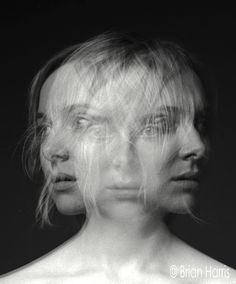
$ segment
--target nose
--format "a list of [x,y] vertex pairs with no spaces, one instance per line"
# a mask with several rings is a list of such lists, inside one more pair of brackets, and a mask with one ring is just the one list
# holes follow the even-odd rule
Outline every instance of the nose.
[[43,157],[48,161],[51,162],[52,166],[57,164],[60,162],[64,162],[68,160],[69,158],[69,153],[65,146],[61,145],[61,143],[54,143],[56,144],[49,145],[45,145],[42,150]]
[[115,145],[112,150],[112,159],[113,165],[117,168],[121,168],[125,170],[125,169],[132,168],[137,164],[137,155],[135,147],[135,143],[134,139],[130,138],[126,135],[121,135],[115,140]]
[[206,150],[206,147],[203,141],[198,132],[194,127],[195,126],[189,126],[186,130],[186,127],[180,134],[181,145],[180,154],[181,158],[185,160],[197,160],[201,159],[204,155]]

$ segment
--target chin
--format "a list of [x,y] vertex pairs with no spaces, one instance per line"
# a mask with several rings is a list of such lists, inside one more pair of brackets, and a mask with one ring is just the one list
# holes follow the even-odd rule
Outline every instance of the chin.
[[187,214],[191,212],[195,204],[195,198],[194,194],[190,193],[183,193],[179,194],[173,194],[165,195],[167,194],[156,196],[155,198],[149,199],[147,205],[146,209],[148,210],[155,211],[160,211],[164,213],[164,214],[168,213],[181,214]]
[[62,214],[65,215],[76,215],[84,212],[85,211],[85,207],[83,201],[73,198],[75,197],[67,196],[62,196],[55,198],[54,201],[58,211]]
[[195,203],[195,199],[193,195],[191,194],[185,194],[185,195],[177,197],[174,201],[174,199],[170,200],[169,204],[167,204],[166,208],[168,213],[183,214],[187,214],[190,212],[192,212],[192,210],[194,207]]

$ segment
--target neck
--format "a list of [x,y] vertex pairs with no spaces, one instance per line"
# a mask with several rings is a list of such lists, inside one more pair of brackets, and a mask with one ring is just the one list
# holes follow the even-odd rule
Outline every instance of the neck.
[[164,224],[162,216],[152,215],[146,215],[144,214],[132,216],[132,218],[111,218],[94,213],[89,216],[85,227],[80,237],[80,242],[82,241],[84,247],[88,248],[92,255],[98,259],[110,265],[112,264],[120,266],[123,264],[134,263],[142,265],[146,262],[150,263],[151,257],[156,258],[156,256],[162,257],[171,243],[171,236],[165,224]]

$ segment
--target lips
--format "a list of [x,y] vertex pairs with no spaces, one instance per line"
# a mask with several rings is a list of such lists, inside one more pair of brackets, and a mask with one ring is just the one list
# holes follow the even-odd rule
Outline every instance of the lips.
[[109,185],[109,189],[116,190],[137,190],[141,187],[139,186],[135,183],[131,182],[117,182],[115,183],[110,186]]
[[67,191],[68,189],[72,189],[76,184],[76,180],[75,176],[74,176],[67,174],[63,173],[59,173],[59,174],[53,177],[53,189],[56,191]]
[[199,182],[199,173],[197,172],[186,172],[172,178],[172,180],[177,181],[192,181]]
[[110,189],[115,190],[137,190],[140,188],[138,187],[133,187],[122,185],[124,186],[115,186],[109,187]]
[[72,181],[76,181],[76,180],[75,176],[74,176],[67,174],[63,173],[59,173],[59,174],[53,177],[53,182],[56,183],[61,182],[65,182],[69,181],[68,182]]
[[176,189],[181,189],[181,191],[188,193],[192,193],[193,190],[196,191],[199,185],[199,176],[198,172],[185,172],[172,178],[172,180],[175,184]]

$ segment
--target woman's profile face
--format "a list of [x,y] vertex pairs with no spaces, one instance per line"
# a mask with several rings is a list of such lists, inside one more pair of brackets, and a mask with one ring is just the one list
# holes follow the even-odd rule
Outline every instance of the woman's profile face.
[[[76,214],[81,204],[81,198],[85,197],[90,209],[95,205],[102,214],[112,214],[127,217],[128,212],[165,210],[171,212],[187,210],[193,201],[193,193],[197,189],[199,173],[198,162],[203,156],[205,152],[205,146],[196,125],[196,117],[200,116],[203,111],[204,106],[201,102],[201,94],[196,85],[195,95],[195,114],[188,114],[176,100],[161,100],[158,95],[153,96],[152,102],[138,89],[131,89],[121,82],[110,87],[108,95],[105,87],[101,87],[95,95],[79,94],[77,100],[75,94],[65,103],[65,98],[61,99],[64,88],[56,85],[61,83],[57,78],[57,71],[46,80],[41,92],[38,112],[44,115],[46,120],[49,125],[46,137],[41,147],[41,159],[45,174],[53,176],[53,198],[58,210],[66,214]],[[55,181],[63,175],[72,176],[72,180]],[[176,86],[175,96],[187,91]],[[165,92],[172,92],[173,85],[169,89],[167,84]],[[194,96],[190,92],[186,96]]]

